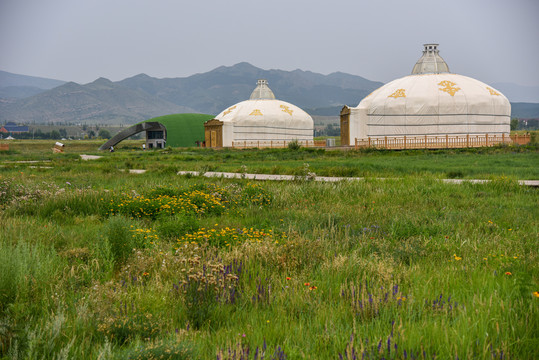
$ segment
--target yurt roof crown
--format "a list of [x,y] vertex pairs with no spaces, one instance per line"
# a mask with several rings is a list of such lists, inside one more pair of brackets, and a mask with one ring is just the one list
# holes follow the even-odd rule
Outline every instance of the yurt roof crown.
[[261,79],[257,81],[257,86],[253,91],[250,97],[250,100],[276,100],[275,96],[272,91],[268,86],[268,82],[264,79]]
[[412,71],[412,75],[420,74],[439,73],[450,73],[448,66],[441,56],[439,55],[438,44],[424,44],[423,54],[417,62],[414,67]]

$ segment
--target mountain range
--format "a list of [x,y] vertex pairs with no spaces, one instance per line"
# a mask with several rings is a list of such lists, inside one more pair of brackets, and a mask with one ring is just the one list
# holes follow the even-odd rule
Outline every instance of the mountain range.
[[54,88],[26,98],[9,101],[0,102],[0,122],[10,121],[28,123],[62,123],[115,124],[129,124],[163,114],[190,112],[194,112],[193,109],[171,103],[137,89],[128,88],[100,77],[92,83],[81,85],[73,82],[69,82]]
[[[244,62],[231,66],[222,66],[208,72],[181,78],[164,78],[160,79],[141,74],[116,82],[101,78],[84,85],[70,82],[19,75],[0,71],[0,123],[11,121],[22,123],[47,123],[132,124],[152,117],[174,113],[193,112],[216,114],[232,104],[247,99],[254,88],[258,79],[267,79],[270,87],[279,99],[283,99],[304,109],[312,115],[331,116],[337,117],[343,105],[357,105],[361,99],[383,84],[354,75],[338,72],[325,75],[303,70],[286,71],[280,70],[264,70]],[[526,118],[539,117],[539,104],[513,104],[514,110],[520,109]],[[518,85],[506,84],[511,86],[512,92],[518,92]],[[527,88],[527,94],[533,93],[533,88]]]
[[10,72],[0,71],[0,98],[24,98],[32,96],[61,85],[65,83],[65,81],[56,80],[38,77],[29,76],[9,73]]

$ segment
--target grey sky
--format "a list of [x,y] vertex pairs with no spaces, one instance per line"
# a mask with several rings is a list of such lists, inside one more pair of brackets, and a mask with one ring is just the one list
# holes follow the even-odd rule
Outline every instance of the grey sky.
[[440,43],[440,54],[447,62],[452,72],[474,77],[488,83],[511,82],[523,85],[539,85],[539,0],[455,0],[449,1],[427,0],[335,0],[318,3],[311,0],[67,0],[0,0],[0,70],[16,73],[86,83],[102,76],[115,81],[141,73],[157,77],[181,77],[208,71],[216,67],[246,61],[261,68],[291,70],[299,68],[325,74],[341,71],[384,82],[409,74],[416,60],[420,57],[423,43],[433,42]]

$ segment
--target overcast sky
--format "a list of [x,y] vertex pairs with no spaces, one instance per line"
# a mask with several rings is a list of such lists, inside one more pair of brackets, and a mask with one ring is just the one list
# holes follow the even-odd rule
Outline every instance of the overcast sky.
[[143,73],[156,77],[183,77],[207,71],[222,65],[230,66],[243,60],[263,69],[308,70],[325,74],[338,71],[349,73],[384,82],[409,74],[421,54],[424,43],[439,43],[440,55],[447,61],[451,72],[467,75],[488,83],[509,82],[518,84],[539,86],[539,0],[334,0],[318,2],[311,0],[0,0],[0,71],[86,83],[103,76],[115,81]]

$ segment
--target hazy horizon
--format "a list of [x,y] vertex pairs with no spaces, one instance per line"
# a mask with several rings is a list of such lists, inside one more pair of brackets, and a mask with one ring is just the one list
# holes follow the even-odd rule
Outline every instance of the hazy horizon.
[[447,62],[451,72],[473,77],[488,83],[512,83],[527,86],[539,86],[539,42],[537,38],[539,34],[539,0],[480,0],[474,1],[456,0],[450,3],[430,0],[417,0],[406,2],[391,0],[373,2],[346,0],[337,0],[330,3],[314,4],[305,0],[264,2],[248,0],[232,0],[225,2],[210,0],[194,3],[170,0],[157,0],[150,3],[143,0],[89,1],[77,0],[0,0],[0,69],[12,73],[83,83],[91,82],[100,77],[118,81],[142,73],[159,78],[188,76],[209,71],[220,66],[230,66],[244,61],[262,69],[301,70],[325,74],[343,72],[382,82],[408,75],[421,54],[424,43],[439,43],[440,54]]

